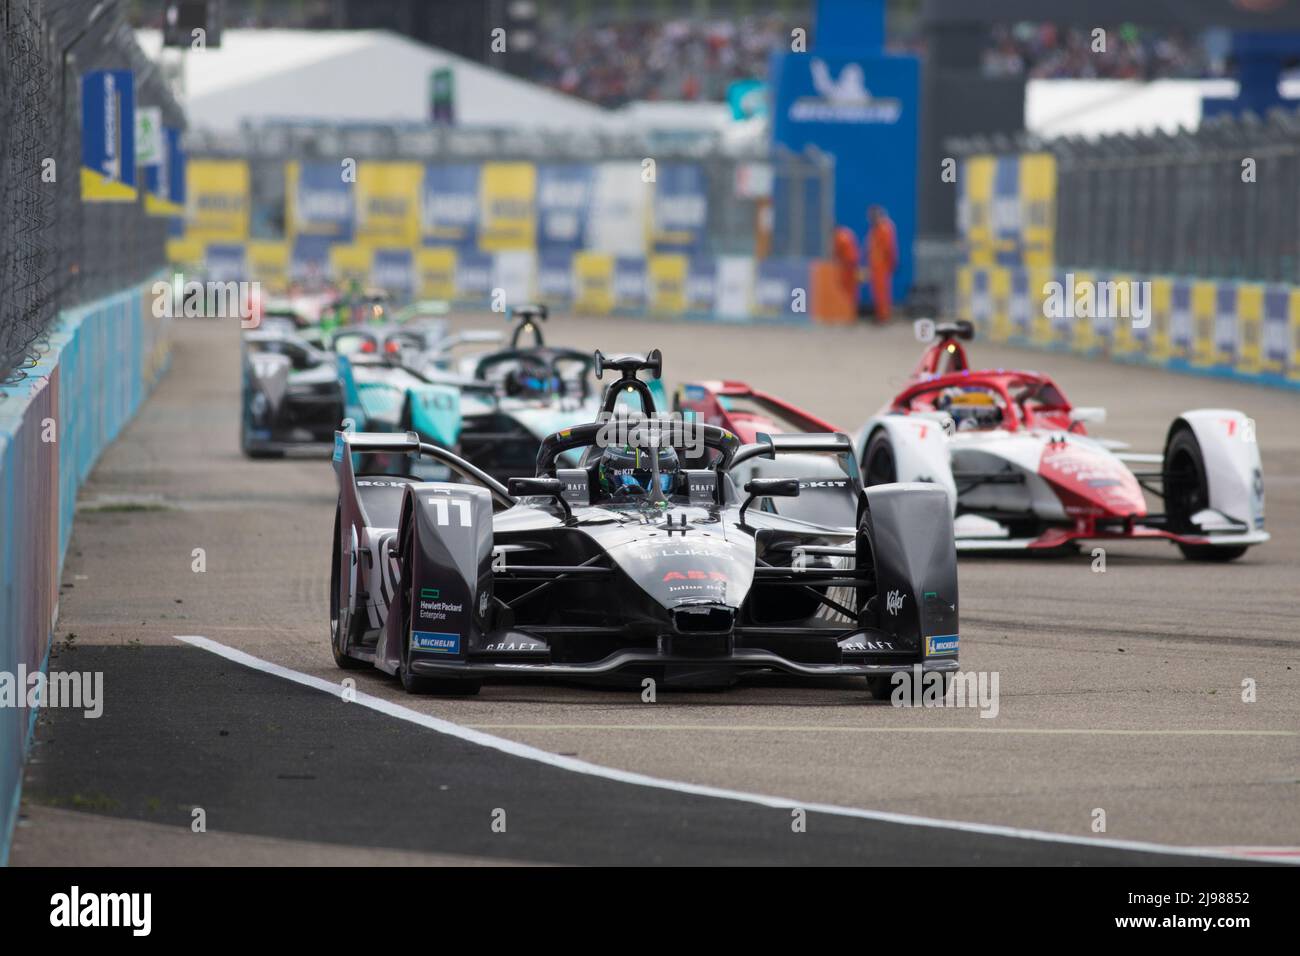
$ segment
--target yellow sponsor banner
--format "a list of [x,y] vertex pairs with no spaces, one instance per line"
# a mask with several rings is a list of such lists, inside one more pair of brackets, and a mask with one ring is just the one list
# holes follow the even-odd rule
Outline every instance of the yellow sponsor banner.
[[649,256],[647,269],[648,277],[648,297],[650,311],[655,314],[680,315],[686,311],[686,287],[688,271],[688,260],[685,254],[663,254]]
[[1033,266],[1028,269],[1028,292],[1030,303],[1029,339],[1032,344],[1042,346],[1050,344],[1053,336],[1051,321],[1045,307],[1049,291],[1048,284],[1056,281],[1053,268],[1049,265]]
[[250,178],[247,162],[240,160],[208,160],[190,159],[186,165],[186,237],[210,242],[227,243],[241,243],[248,238],[250,213]]
[[1057,177],[1055,156],[1046,152],[1021,155],[1019,177],[1024,265],[1049,268],[1054,262],[1054,247]]
[[372,263],[373,251],[370,247],[356,244],[336,244],[330,247],[329,254],[330,270],[335,281],[345,284],[355,282],[364,286],[369,284]]
[[1291,290],[1289,298],[1289,339],[1290,345],[1287,372],[1287,378],[1292,381],[1300,381],[1300,288]]
[[1155,278],[1151,280],[1151,300],[1150,304],[1151,320],[1145,352],[1147,356],[1153,363],[1161,365],[1168,363],[1171,353],[1171,325],[1173,305],[1173,281],[1167,278]]
[[[1072,303],[1066,303],[1073,306],[1075,313],[1074,318],[1070,320],[1069,345],[1074,352],[1089,353],[1101,343],[1094,331],[1094,319],[1090,316],[1079,316],[1080,311],[1094,311],[1099,307],[1096,292],[1096,275],[1089,272],[1074,272],[1074,285],[1075,295]],[[1093,290],[1092,296],[1080,295],[1079,291],[1089,288]],[[1088,309],[1087,302],[1092,302],[1092,310]]]
[[995,267],[989,270],[990,324],[990,340],[996,342],[1005,342],[1009,336],[1011,328],[1010,314],[1012,286],[1011,269],[1003,267]]
[[958,267],[956,274],[956,317],[973,320],[973,267],[968,265]]
[[134,202],[137,197],[137,191],[135,186],[107,177],[97,170],[81,167],[80,172],[81,197],[88,202]]
[[531,250],[535,247],[536,225],[536,167],[530,162],[491,162],[483,164],[480,180],[480,218],[479,247],[481,251]]
[[357,220],[355,243],[371,246],[412,247],[420,241],[420,206],[424,169],[420,163],[366,162],[358,165],[354,194]]
[[147,190],[144,194],[144,204],[147,215],[165,217],[185,215],[185,207],[177,203],[172,202]]
[[456,277],[457,258],[456,249],[449,247],[418,248],[415,255],[416,283],[421,298],[430,299],[453,300],[457,298]]
[[250,278],[274,289],[287,288],[289,275],[289,247],[286,241],[252,240],[246,244],[246,257]]
[[1217,283],[1209,280],[1197,280],[1191,284],[1192,351],[1192,365],[1207,367],[1215,365],[1215,332],[1217,305]]
[[1135,276],[1124,274],[1110,275],[1109,280],[1118,297],[1111,300],[1113,318],[1109,346],[1109,353],[1116,357],[1130,356],[1141,351],[1141,344],[1134,335],[1135,307],[1140,305],[1149,309],[1149,304],[1145,299]]
[[964,187],[962,203],[959,213],[960,224],[967,246],[971,265],[990,266],[994,261],[992,214],[992,201],[996,164],[995,157],[988,155],[978,155],[967,158],[960,173]]
[[1237,344],[1235,362],[1236,371],[1247,374],[1257,374],[1262,370],[1263,348],[1263,330],[1264,288],[1262,284],[1252,283],[1242,283],[1237,286],[1236,299]]
[[585,251],[574,253],[572,264],[574,293],[574,309],[576,313],[594,315],[608,315],[614,307],[614,258],[611,254]]
[[188,237],[169,238],[166,242],[166,253],[168,261],[176,271],[186,274],[196,275],[202,272],[206,254],[205,242]]

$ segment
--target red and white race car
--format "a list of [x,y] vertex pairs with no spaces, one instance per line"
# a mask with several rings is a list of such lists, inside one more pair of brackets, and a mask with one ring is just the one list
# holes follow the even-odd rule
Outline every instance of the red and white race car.
[[[1105,421],[1105,409],[1074,407],[1050,377],[1030,370],[970,369],[962,342],[973,337],[973,327],[965,321],[934,325],[934,336],[907,386],[856,433],[854,445],[864,485],[919,481],[943,486],[952,506],[958,551],[1065,551],[1088,539],[1163,539],[1175,543],[1188,559],[1226,562],[1242,555],[1249,546],[1265,542],[1263,477],[1253,421],[1239,410],[1199,409],[1183,412],[1169,425],[1162,454],[1131,453],[1123,443],[1090,437],[1086,425]],[[705,382],[682,386],[677,407],[694,410],[703,420],[733,429],[747,442],[788,422],[803,430],[840,430],[786,403],[736,382]],[[1164,513],[1149,512],[1145,492],[1164,500]]]

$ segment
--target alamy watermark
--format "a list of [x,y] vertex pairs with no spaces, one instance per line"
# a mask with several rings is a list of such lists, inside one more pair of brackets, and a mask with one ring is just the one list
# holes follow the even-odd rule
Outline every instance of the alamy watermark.
[[1103,318],[1131,320],[1133,329],[1143,329],[1149,327],[1151,320],[1151,283],[1147,281],[1104,281],[1078,280],[1074,273],[1067,273],[1064,283],[1053,280],[1043,285],[1043,315],[1050,319],[1084,319]]
[[186,280],[182,273],[176,272],[170,282],[161,279],[152,284],[151,291],[153,296],[152,313],[156,318],[239,318],[243,328],[256,328],[260,323],[261,286],[257,281],[208,281]]
[[38,707],[55,708],[82,709],[84,718],[98,719],[103,714],[103,672],[82,672],[52,671],[48,674],[41,670],[29,672],[25,664],[20,663],[17,672],[0,671],[0,708],[25,706],[33,709]]

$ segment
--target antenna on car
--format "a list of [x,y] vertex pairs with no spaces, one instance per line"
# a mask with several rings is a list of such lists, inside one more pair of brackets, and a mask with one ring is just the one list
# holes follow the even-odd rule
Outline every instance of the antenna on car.
[[549,312],[548,307],[540,303],[524,303],[510,308],[509,319],[518,323],[512,333],[511,346],[518,347],[521,336],[526,331],[531,331],[534,338],[534,345],[539,347],[545,345],[540,326],[536,323],[548,320]]
[[647,383],[637,377],[638,371],[648,370],[655,379],[662,378],[662,352],[654,348],[645,356],[635,353],[606,356],[598,349],[594,354],[594,374],[598,380],[603,378],[603,373],[607,368],[617,370],[621,373],[619,378],[606,387],[602,403],[602,411],[612,413],[617,403],[620,393],[626,390],[636,392],[641,398],[643,412],[648,415],[654,414],[656,410],[653,396]]

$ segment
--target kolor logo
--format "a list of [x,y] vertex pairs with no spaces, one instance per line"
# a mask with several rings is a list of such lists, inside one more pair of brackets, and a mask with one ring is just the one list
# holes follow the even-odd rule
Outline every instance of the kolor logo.
[[81,893],[78,886],[73,885],[69,893],[56,893],[51,898],[50,925],[56,927],[131,927],[134,936],[149,936],[151,929],[151,893]]

